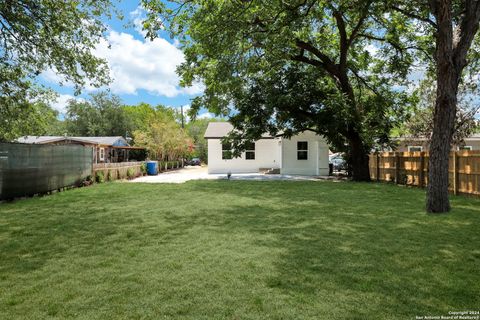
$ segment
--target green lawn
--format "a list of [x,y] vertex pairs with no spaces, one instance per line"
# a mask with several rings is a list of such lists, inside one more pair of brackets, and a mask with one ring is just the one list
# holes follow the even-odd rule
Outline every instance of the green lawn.
[[450,311],[480,309],[480,200],[471,198],[452,197],[453,211],[449,215],[431,216],[424,214],[424,191],[382,184],[319,182],[290,182],[198,181],[178,185],[113,183],[72,190],[50,196],[0,204],[0,319],[43,319],[47,318],[116,319],[414,319],[416,315],[446,315]]

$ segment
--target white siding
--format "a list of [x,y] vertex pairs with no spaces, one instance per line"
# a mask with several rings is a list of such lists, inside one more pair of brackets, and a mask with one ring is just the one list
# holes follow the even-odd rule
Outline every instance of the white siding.
[[[281,174],[316,175],[328,175],[328,165],[329,161],[328,154],[328,146],[325,140],[321,137],[310,131],[306,131],[288,139],[282,139],[282,163]],[[308,160],[297,160],[297,141],[308,141]]]
[[280,160],[281,150],[280,139],[262,139],[255,142],[255,160],[246,160],[244,152],[240,158],[235,158],[228,160],[222,160],[222,147],[220,139],[208,139],[208,173],[218,174],[221,173],[254,173],[258,172],[260,168],[281,168]]

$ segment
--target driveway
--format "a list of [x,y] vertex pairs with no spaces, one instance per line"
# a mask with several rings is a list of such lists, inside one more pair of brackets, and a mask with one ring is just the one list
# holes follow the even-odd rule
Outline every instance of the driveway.
[[[184,167],[185,168],[173,171],[165,172],[155,176],[144,176],[129,181],[135,183],[139,182],[144,183],[183,183],[190,180],[210,180],[227,179],[227,174],[208,174],[207,167],[191,166]],[[260,181],[283,180],[314,181],[318,181],[320,177],[289,175],[283,175],[277,174],[267,175],[259,173],[246,173],[242,174],[232,174],[231,180],[256,180]]]

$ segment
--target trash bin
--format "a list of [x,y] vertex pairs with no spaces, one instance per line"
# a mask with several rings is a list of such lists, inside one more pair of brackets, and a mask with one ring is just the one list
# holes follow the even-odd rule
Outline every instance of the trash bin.
[[150,175],[157,175],[158,173],[158,162],[156,161],[148,161],[147,164],[147,174]]

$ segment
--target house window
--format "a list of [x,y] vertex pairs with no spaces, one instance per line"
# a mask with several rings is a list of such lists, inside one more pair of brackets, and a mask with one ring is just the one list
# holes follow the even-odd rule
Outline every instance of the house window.
[[423,151],[423,147],[421,146],[408,146],[408,152],[421,152]]
[[469,151],[473,150],[472,146],[462,146],[460,147],[459,145],[458,150],[461,151]]
[[308,142],[306,141],[298,141],[297,144],[297,160],[307,160],[308,158]]
[[100,148],[99,151],[99,159],[100,161],[104,161],[105,159],[105,150],[104,148]]
[[223,160],[227,160],[232,159],[231,143],[222,143],[222,158]]
[[246,160],[254,160],[255,158],[255,143],[253,142],[246,144],[246,149],[245,154]]

